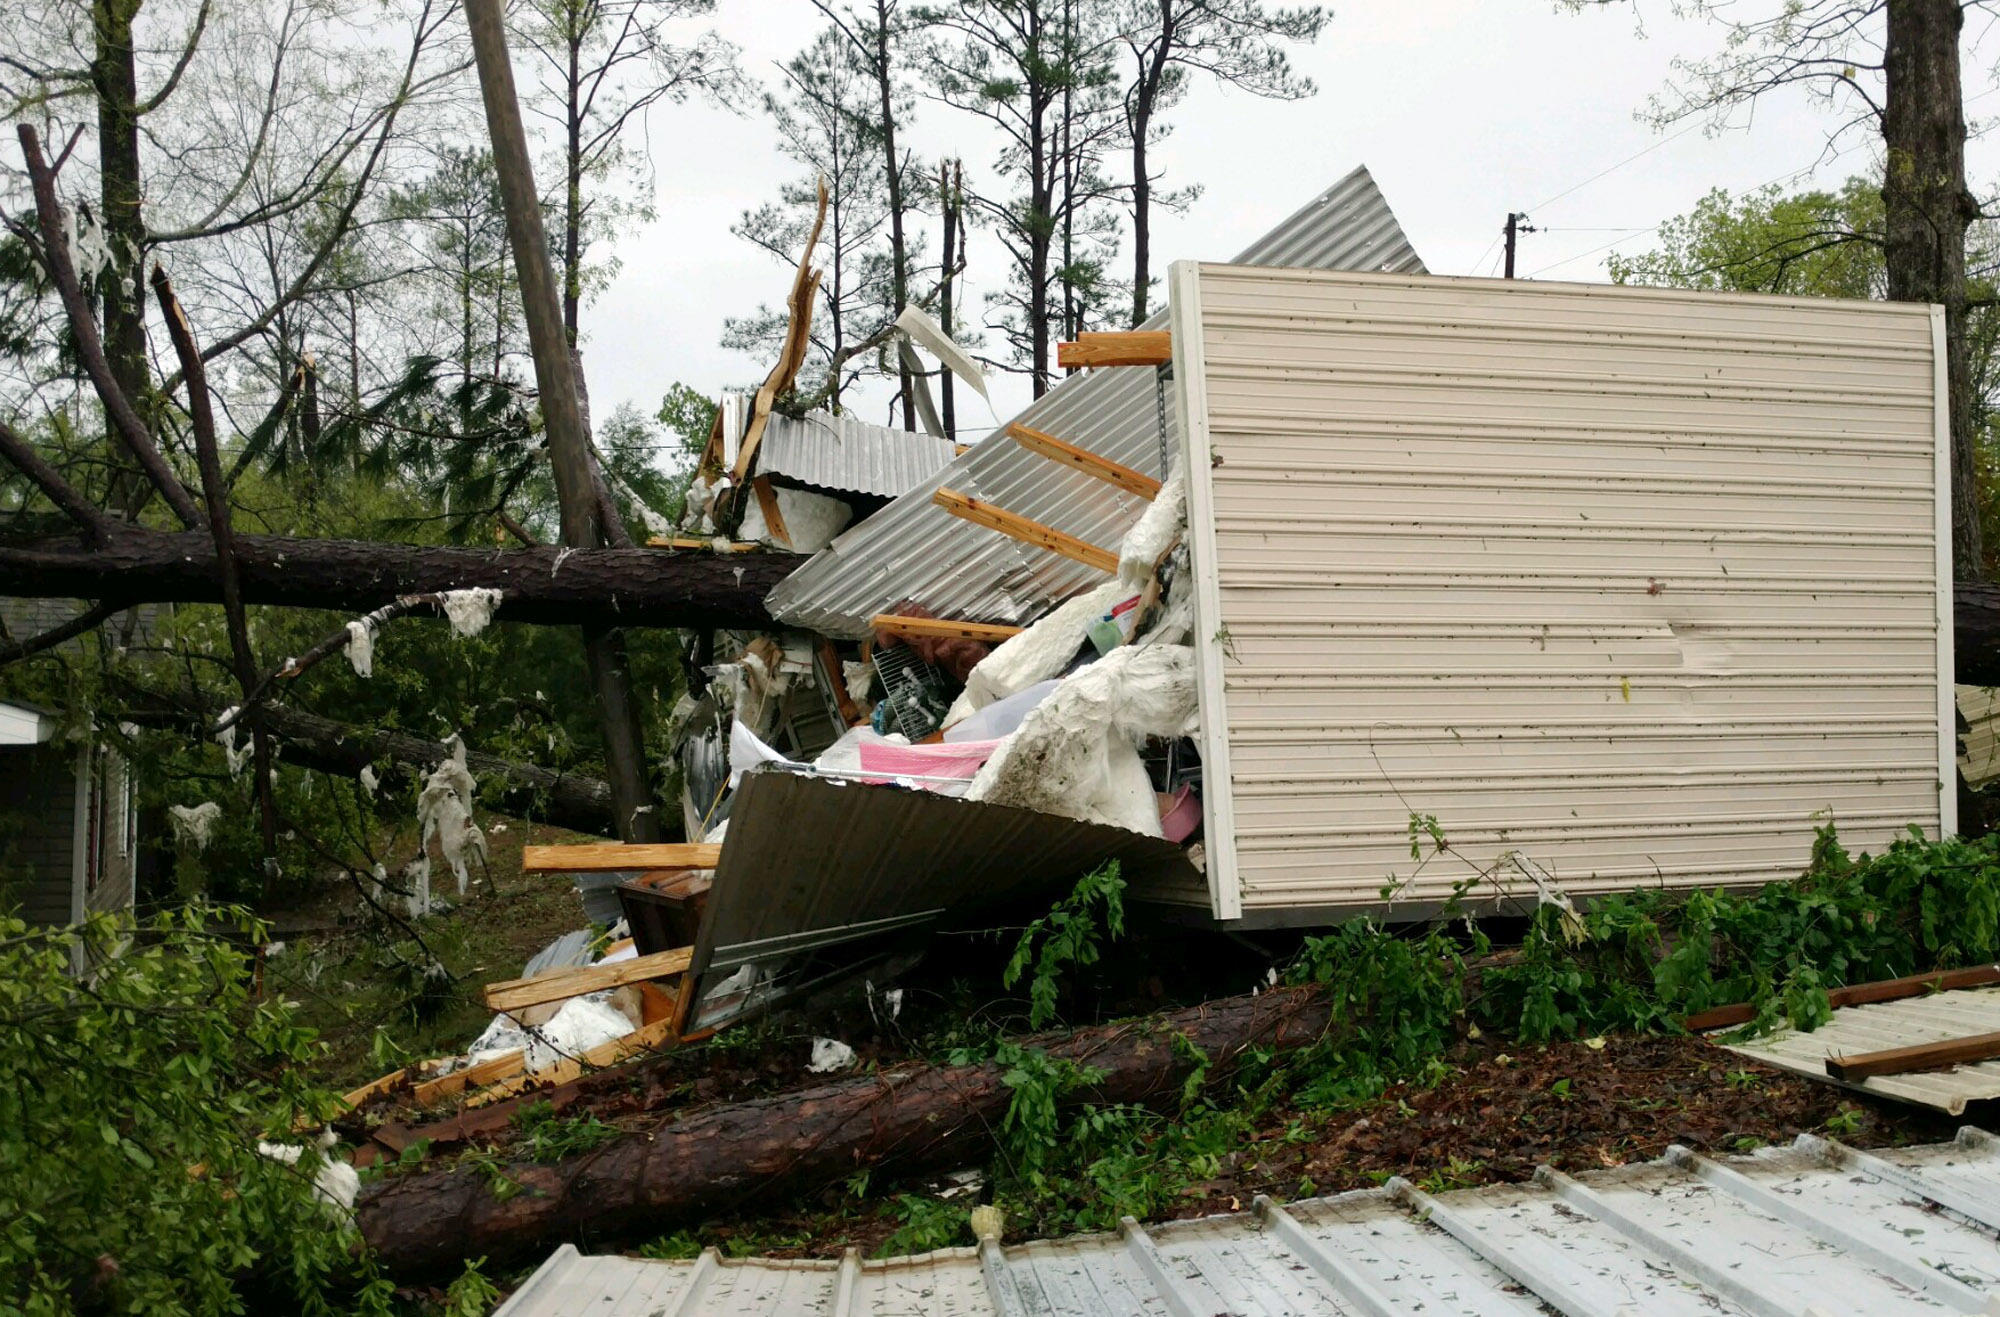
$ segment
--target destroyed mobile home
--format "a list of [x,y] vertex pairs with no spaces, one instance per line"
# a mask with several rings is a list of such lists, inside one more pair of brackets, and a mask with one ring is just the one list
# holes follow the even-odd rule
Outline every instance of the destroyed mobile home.
[[[1793,870],[1827,817],[1859,846],[1955,829],[1944,369],[1938,313],[1921,306],[1428,277],[1365,170],[1356,170],[1230,263],[1173,266],[1168,310],[1138,330],[1063,345],[1064,364],[1085,367],[975,447],[818,413],[778,413],[802,359],[798,333],[758,394],[723,404],[682,525],[655,534],[660,552],[708,554],[777,546],[808,557],[767,598],[774,628],[699,635],[696,688],[679,711],[684,845],[530,848],[527,867],[579,875],[593,918],[630,934],[595,965],[580,934],[486,995],[498,1018],[469,1056],[382,1080],[352,1099],[413,1084],[420,1105],[451,1097],[471,1109],[718,1027],[845,975],[888,976],[932,928],[968,923],[1115,860],[1131,898],[1183,919],[1241,930],[1432,914],[1463,876],[1413,856],[1417,819],[1437,818],[1487,879],[1474,899],[1525,905],[1639,887],[1753,886]],[[917,312],[908,337],[983,391],[975,366]],[[802,261],[792,300],[794,330],[811,311],[812,280]]]

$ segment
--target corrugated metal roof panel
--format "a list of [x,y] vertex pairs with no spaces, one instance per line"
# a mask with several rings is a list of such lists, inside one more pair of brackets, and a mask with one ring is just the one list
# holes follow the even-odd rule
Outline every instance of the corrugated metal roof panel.
[[[1828,1083],[1824,1062],[1828,1056],[1869,1052],[2000,1031],[2000,988],[1957,990],[1835,1010],[1827,1024],[1809,1033],[1786,1028],[1764,1037],[1728,1047],[1733,1052]],[[2000,1097],[2000,1062],[1981,1062],[1943,1071],[1872,1077],[1851,1085],[1867,1092],[1960,1115],[1971,1102]]]
[[687,1263],[584,1256],[565,1244],[494,1316],[553,1317],[586,1311],[598,1317],[760,1317],[809,1312],[864,1317],[1017,1317],[1204,1317],[1208,1314],[1532,1314],[1552,1309],[1576,1315],[1766,1313],[1862,1314],[1983,1311],[2000,1290],[1991,1226],[2000,1220],[2000,1167],[1991,1136],[1968,1130],[1958,1143],[1864,1155],[1808,1136],[1796,1146],[1718,1163],[1680,1156],[1569,1180],[1562,1176],[1436,1195],[1390,1187],[1232,1215],[1143,1227],[1128,1221],[1123,1232],[867,1261],[723,1260],[713,1250]]
[[728,830],[696,945],[694,971],[706,983],[747,962],[777,960],[801,950],[825,947],[961,918],[1063,884],[1106,861],[1118,861],[1129,881],[1155,877],[1192,881],[1192,869],[1181,847],[1161,839],[1006,805],[959,799],[931,792],[766,770],[747,773],[732,804]]
[[944,471],[957,453],[952,442],[925,434],[867,423],[851,415],[814,411],[799,419],[774,413],[767,422],[757,454],[757,470],[826,489],[896,498]]
[[1935,835],[1943,818],[1939,617],[1950,627],[1949,581],[1940,579],[1939,429],[1931,315],[1925,306],[1701,294],[1648,289],[1200,265],[1175,267],[1177,385],[1199,400],[1189,514],[1197,589],[1209,869],[1218,916],[1377,906],[1385,881],[1407,875],[1398,900],[1443,901],[1468,868],[1409,860],[1411,813],[1437,818],[1455,851],[1517,893],[1535,890],[1507,856],[1540,866],[1572,896],[1633,887],[1751,884],[1796,874],[1829,815],[1852,846],[1880,849],[1914,823]]
[[[1055,604],[1103,581],[1096,570],[960,520],[930,502],[939,486],[951,487],[1113,551],[1143,508],[1142,501],[1075,470],[1026,451],[1004,437],[1004,425],[990,438],[843,535],[773,589],[767,601],[774,617],[828,635],[863,638],[873,615],[909,598],[944,617],[1025,625]],[[1364,166],[1350,173],[1247,249],[1238,262],[1307,264],[1322,268],[1422,272],[1423,266]],[[1155,376],[1144,369],[1116,369],[1072,375],[1013,419],[1140,471],[1162,475]],[[1163,312],[1146,321],[1150,328],[1165,325]]]

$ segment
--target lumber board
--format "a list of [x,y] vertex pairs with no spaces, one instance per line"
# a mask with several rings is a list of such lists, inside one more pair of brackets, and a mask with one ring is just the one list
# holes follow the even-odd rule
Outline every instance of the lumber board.
[[[1827,992],[1830,1006],[1835,1009],[1913,997],[1936,991],[1957,990],[2000,985],[2000,965],[1985,965],[1956,970],[1936,971],[1831,989]],[[1681,1025],[1690,1033],[1747,1024],[1756,1014],[1751,1003],[1737,1003],[1704,1011],[1684,1018]]]
[[1093,333],[1081,333],[1075,341],[1058,343],[1058,366],[1064,369],[1113,366],[1156,366],[1170,363],[1172,359],[1171,331],[1161,330]]
[[768,532],[774,541],[784,547],[789,548],[793,545],[774,490],[768,476],[760,475],[752,479],[751,486],[759,505]]
[[886,613],[875,615],[871,620],[871,629],[908,636],[964,639],[997,645],[1021,633],[1023,628],[1015,626],[919,617]]
[[616,962],[556,970],[529,978],[512,980],[486,985],[484,1003],[494,1011],[508,1011],[685,972],[692,963],[693,950],[690,946]]
[[742,553],[762,551],[766,546],[753,541],[727,541],[719,545],[714,538],[683,535],[653,536],[647,540],[648,547],[723,553]]
[[559,1085],[571,1082],[588,1070],[613,1065],[642,1051],[651,1050],[676,1039],[675,1021],[669,1017],[644,1026],[620,1038],[615,1039],[541,1070],[520,1074],[483,1090],[467,1102],[468,1107],[484,1106],[516,1095],[530,1088]]
[[958,517],[1111,574],[1116,573],[1118,560],[1115,553],[1025,517],[949,488],[939,488],[932,496],[935,504]]
[[592,843],[573,845],[529,845],[524,847],[521,867],[524,872],[613,872],[655,869],[713,869],[720,860],[721,843],[680,843],[646,844]]
[[1872,1077],[1932,1070],[2000,1058],[2000,1033],[1988,1033],[1871,1052],[1826,1057],[1825,1070],[1834,1079],[1850,1082]]
[[1044,432],[1016,423],[1009,423],[1007,432],[1020,446],[1039,455],[1070,467],[1150,501],[1156,498],[1161,487],[1161,481]]
[[414,1100],[420,1106],[427,1106],[439,1100],[507,1078],[524,1070],[527,1057],[523,1049],[515,1049],[476,1064],[419,1084],[414,1091]]

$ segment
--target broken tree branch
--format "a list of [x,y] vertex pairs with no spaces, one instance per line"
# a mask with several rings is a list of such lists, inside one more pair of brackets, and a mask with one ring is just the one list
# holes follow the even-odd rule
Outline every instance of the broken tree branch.
[[63,514],[78,524],[93,545],[101,545],[113,531],[112,524],[102,511],[82,498],[54,467],[39,455],[25,439],[4,422],[0,420],[0,455],[24,477],[39,488]]
[[192,529],[202,524],[202,516],[193,498],[161,454],[135,406],[116,383],[70,253],[53,176],[42,153],[37,134],[30,124],[16,125],[35,196],[45,266],[63,304],[80,357],[117,434],[183,525]]
[[52,648],[93,629],[125,610],[130,605],[114,600],[106,600],[80,613],[68,621],[27,639],[0,644],[0,667]]
[[227,489],[222,472],[212,406],[204,365],[189,323],[162,265],[155,263],[151,283],[182,368],[202,490],[208,514],[234,667],[250,726],[253,748],[254,787],[259,806],[262,856],[267,877],[275,873],[278,831],[269,737],[251,699],[258,686],[257,664],[249,637],[238,569],[235,559]]
[[[352,725],[284,705],[269,705],[263,710],[279,758],[295,765],[356,779],[363,768],[375,768],[380,775],[379,792],[393,792],[412,784],[453,754],[454,746],[398,731]],[[529,818],[579,832],[606,835],[613,831],[610,789],[600,778],[554,771],[468,749],[466,764],[495,808],[516,817]],[[215,718],[214,705],[183,693],[160,692],[121,680],[117,688],[122,704],[117,720],[204,737]]]
[[[536,623],[676,627],[768,627],[772,622],[763,597],[802,560],[786,553],[667,553],[649,549],[477,549],[239,534],[234,541],[245,604],[298,606],[362,614],[407,595],[480,587],[502,590],[498,619]],[[116,534],[102,549],[80,551],[72,539],[0,546],[0,594],[42,598],[101,598],[114,593],[132,602],[220,603],[213,543],[206,533],[166,533],[136,527]]]

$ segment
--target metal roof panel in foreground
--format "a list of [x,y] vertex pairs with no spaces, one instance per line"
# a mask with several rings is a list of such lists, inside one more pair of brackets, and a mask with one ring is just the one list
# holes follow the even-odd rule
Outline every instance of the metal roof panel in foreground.
[[[1829,1022],[1813,1032],[1784,1029],[1727,1049],[1766,1064],[1824,1082],[1831,1082],[1824,1065],[1826,1057],[1877,1051],[2000,1032],[2000,988],[1956,990],[1834,1010]],[[1848,1085],[1879,1096],[1936,1108],[1954,1116],[1962,1114],[1970,1102],[2000,1097],[2000,1061],[1964,1065],[1951,1070],[1873,1077]]]
[[559,1249],[494,1316],[735,1317],[804,1313],[866,1317],[1211,1317],[1215,1314],[1605,1314],[1859,1314],[1984,1312],[2000,1293],[2000,1159],[1991,1136],[1968,1130],[1957,1143],[1868,1154],[1806,1137],[1796,1146],[1723,1162],[1678,1158],[1587,1175],[1429,1195],[1392,1186],[1237,1214],[1142,1227],[1128,1221],[1121,1233],[942,1251],[880,1261],[724,1260],[712,1249],[697,1260],[676,1262],[582,1255],[570,1244]]
[[1107,861],[1118,861],[1129,882],[1147,878],[1195,880],[1183,848],[1158,838],[992,802],[969,801],[931,792],[768,770],[747,773],[738,790],[695,952],[695,973],[719,976],[749,961],[776,961],[793,954],[970,916],[1006,902],[1058,887]]
[[[1025,450],[1004,437],[1004,425],[994,434],[863,522],[847,531],[773,590],[767,601],[774,617],[828,635],[863,638],[871,617],[909,598],[944,617],[1021,625],[1033,621],[1053,605],[1103,581],[1096,570],[956,518],[930,502],[935,489],[946,485],[1113,551],[1143,508],[1143,500]],[[1234,263],[1421,274],[1424,268],[1365,166],[1347,175],[1245,250]],[[1155,373],[1141,369],[1118,369],[1073,374],[1013,419],[1143,472],[1162,475]],[[1151,329],[1165,326],[1163,311],[1145,322]]]

